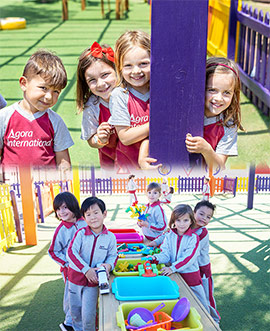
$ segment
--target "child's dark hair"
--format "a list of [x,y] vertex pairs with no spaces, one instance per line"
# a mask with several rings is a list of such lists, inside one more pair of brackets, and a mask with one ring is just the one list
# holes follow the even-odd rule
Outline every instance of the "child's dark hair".
[[136,175],[132,174],[128,176],[128,178],[129,180],[136,177],[134,176]]
[[169,187],[169,193],[173,194],[174,192],[174,188],[173,187]]
[[160,193],[161,193],[161,185],[159,183],[153,182],[151,183],[147,186],[147,192],[152,190],[154,189]]
[[169,227],[172,228],[176,227],[175,226],[175,221],[180,217],[183,215],[188,214],[190,217],[191,222],[190,227],[192,227],[195,223],[194,213],[192,209],[189,205],[185,204],[179,204],[173,209],[169,223]]
[[42,50],[42,49],[35,52],[29,59],[24,67],[23,76],[30,80],[36,75],[39,75],[51,86],[61,89],[65,88],[67,81],[67,76],[65,68],[60,58],[55,54],[47,50]]
[[86,211],[92,206],[96,204],[97,204],[103,214],[105,210],[106,212],[106,206],[104,202],[100,199],[96,197],[90,197],[86,199],[83,202],[81,207],[81,211],[82,215],[85,215]]
[[[99,61],[105,63],[115,70],[115,66],[114,62],[113,62],[107,58],[106,54],[102,53],[102,57],[98,58],[92,55],[91,52],[91,47],[86,49],[85,49],[81,55],[80,55],[78,64],[77,69],[77,79],[76,98],[76,102],[78,110],[78,114],[79,113],[83,110],[85,104],[88,100],[89,98],[92,94],[86,81],[85,74],[86,70],[94,63]],[[105,44],[101,45],[102,48],[108,48],[109,46]]]
[[198,202],[195,207],[194,209],[194,213],[196,213],[198,209],[200,209],[201,207],[205,207],[204,206],[209,208],[214,212],[216,208],[216,205],[215,205],[210,202],[206,200],[201,200],[203,201]]
[[55,212],[56,217],[58,218],[57,213],[56,213],[63,203],[65,203],[68,209],[72,212],[73,212],[74,216],[77,220],[80,218],[81,218],[81,213],[78,201],[74,195],[72,193],[68,192],[61,192],[63,193],[59,193],[54,199],[53,204],[53,208]]

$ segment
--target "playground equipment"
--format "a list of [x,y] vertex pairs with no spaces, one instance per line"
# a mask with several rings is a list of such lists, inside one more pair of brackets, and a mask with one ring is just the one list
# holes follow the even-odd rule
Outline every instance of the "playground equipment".
[[8,17],[6,18],[0,18],[0,29],[5,30],[22,29],[26,28],[26,22],[25,18],[13,17]]
[[130,212],[131,210],[131,214],[130,217],[133,218],[137,217],[138,219],[138,221],[146,221],[149,214],[144,214],[143,211],[147,208],[143,205],[139,206],[140,205],[136,204],[135,203],[134,208],[129,206],[126,210],[126,212]]

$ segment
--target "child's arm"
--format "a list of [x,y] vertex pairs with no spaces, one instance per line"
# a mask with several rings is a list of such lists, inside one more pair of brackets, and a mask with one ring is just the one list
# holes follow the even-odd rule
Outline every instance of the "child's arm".
[[149,135],[149,122],[139,126],[135,127],[121,126],[115,125],[116,130],[119,138],[121,142],[125,145],[130,145],[140,141],[148,137]]
[[49,256],[58,264],[62,267],[64,268],[64,267],[68,266],[68,263],[65,252],[64,252],[62,244],[61,246],[61,241],[65,240],[62,237],[61,225],[59,225],[56,230],[53,237],[51,244],[48,251]]
[[199,247],[199,237],[195,234],[193,234],[187,245],[186,249],[178,260],[173,263],[170,267],[173,272],[182,272],[188,267],[193,264],[195,263],[198,258],[200,252]]
[[[161,232],[165,230],[167,226],[167,220],[165,214],[163,210],[160,206],[156,206],[152,212],[151,213],[151,218],[149,224],[149,228],[155,231],[161,231]],[[153,222],[151,222],[151,220],[152,218]]]
[[219,154],[215,152],[210,144],[203,138],[199,136],[197,136],[193,137],[191,134],[187,134],[185,142],[186,144],[187,151],[190,153],[201,153],[203,156],[208,167],[214,166],[213,167],[219,166],[222,170],[223,168],[224,170],[226,161],[227,161],[228,155]]
[[68,149],[65,149],[65,150],[57,152],[55,152],[56,159],[56,163],[58,167],[62,170],[69,170],[71,166],[71,162]]
[[149,139],[146,139],[142,141],[139,152],[138,162],[141,169],[145,170],[156,169],[163,165],[162,164],[152,165],[150,164],[157,162],[157,159],[156,159],[149,157]]

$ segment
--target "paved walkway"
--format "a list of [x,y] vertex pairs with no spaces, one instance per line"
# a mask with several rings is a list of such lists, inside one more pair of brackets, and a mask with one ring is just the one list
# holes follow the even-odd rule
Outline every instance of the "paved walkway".
[[[269,323],[269,261],[270,243],[269,239],[270,229],[270,195],[254,195],[254,207],[251,211],[246,209],[247,196],[238,194],[236,198],[225,196],[214,197],[211,201],[217,205],[215,216],[208,227],[210,235],[210,253],[215,284],[215,296],[222,319],[221,328],[226,331],[266,330]],[[33,247],[22,244],[16,244],[7,252],[0,255],[0,280],[1,296],[0,303],[1,311],[0,320],[1,330],[40,331],[57,331],[57,325],[64,319],[61,306],[63,286],[58,267],[47,255],[47,250],[55,228],[58,223],[53,214],[46,218],[45,224],[38,224],[38,245]],[[117,228],[136,227],[136,221],[130,217],[125,211],[128,206],[129,198],[125,196],[102,196],[107,206],[108,214],[105,225],[110,228]],[[172,205],[173,207],[178,203],[187,203],[193,206],[200,200],[201,195],[174,195]],[[165,206],[165,211],[168,218],[171,212],[171,206]],[[139,203],[146,203],[146,197],[140,194]]]

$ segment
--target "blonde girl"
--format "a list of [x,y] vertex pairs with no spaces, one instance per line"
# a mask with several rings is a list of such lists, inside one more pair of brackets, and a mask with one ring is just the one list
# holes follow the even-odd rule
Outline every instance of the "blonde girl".
[[109,105],[109,99],[112,91],[116,85],[116,75],[114,61],[114,52],[109,46],[105,45],[100,46],[97,42],[94,42],[91,47],[86,49],[80,56],[77,71],[77,107],[79,112],[83,111],[83,115],[81,133],[81,138],[88,141],[88,143],[91,147],[99,149],[99,156],[101,168],[114,168],[116,155],[117,137],[114,128],[107,122],[110,116]]
[[142,31],[126,31],[117,41],[115,47],[115,62],[118,79],[117,83],[118,87],[113,90],[110,100],[110,110],[112,114],[109,123],[114,125],[120,140],[117,149],[117,159],[118,167],[124,169],[131,169],[138,168],[138,161],[139,151],[142,140],[148,137],[149,133],[149,93],[150,71],[150,49],[151,43],[149,35]]
[[206,85],[205,100],[204,123],[204,134],[203,138],[198,136],[194,137],[189,133],[186,137],[186,146],[189,153],[201,153],[203,156],[208,166],[218,166],[224,169],[228,156],[237,156],[237,131],[239,128],[243,130],[241,123],[240,100],[240,85],[239,72],[236,63],[230,59],[219,57],[212,57],[207,60],[206,67]]
[[195,224],[195,220],[193,211],[189,205],[183,204],[178,204],[173,210],[169,223],[170,231],[164,235],[164,240],[161,246],[161,253],[152,256],[159,263],[170,263],[170,266],[162,268],[162,274],[168,276],[173,273],[178,272],[200,300],[207,310],[209,312],[207,301],[203,287],[198,262],[198,257],[200,252],[199,247],[199,238],[197,234],[192,231],[192,228]]

